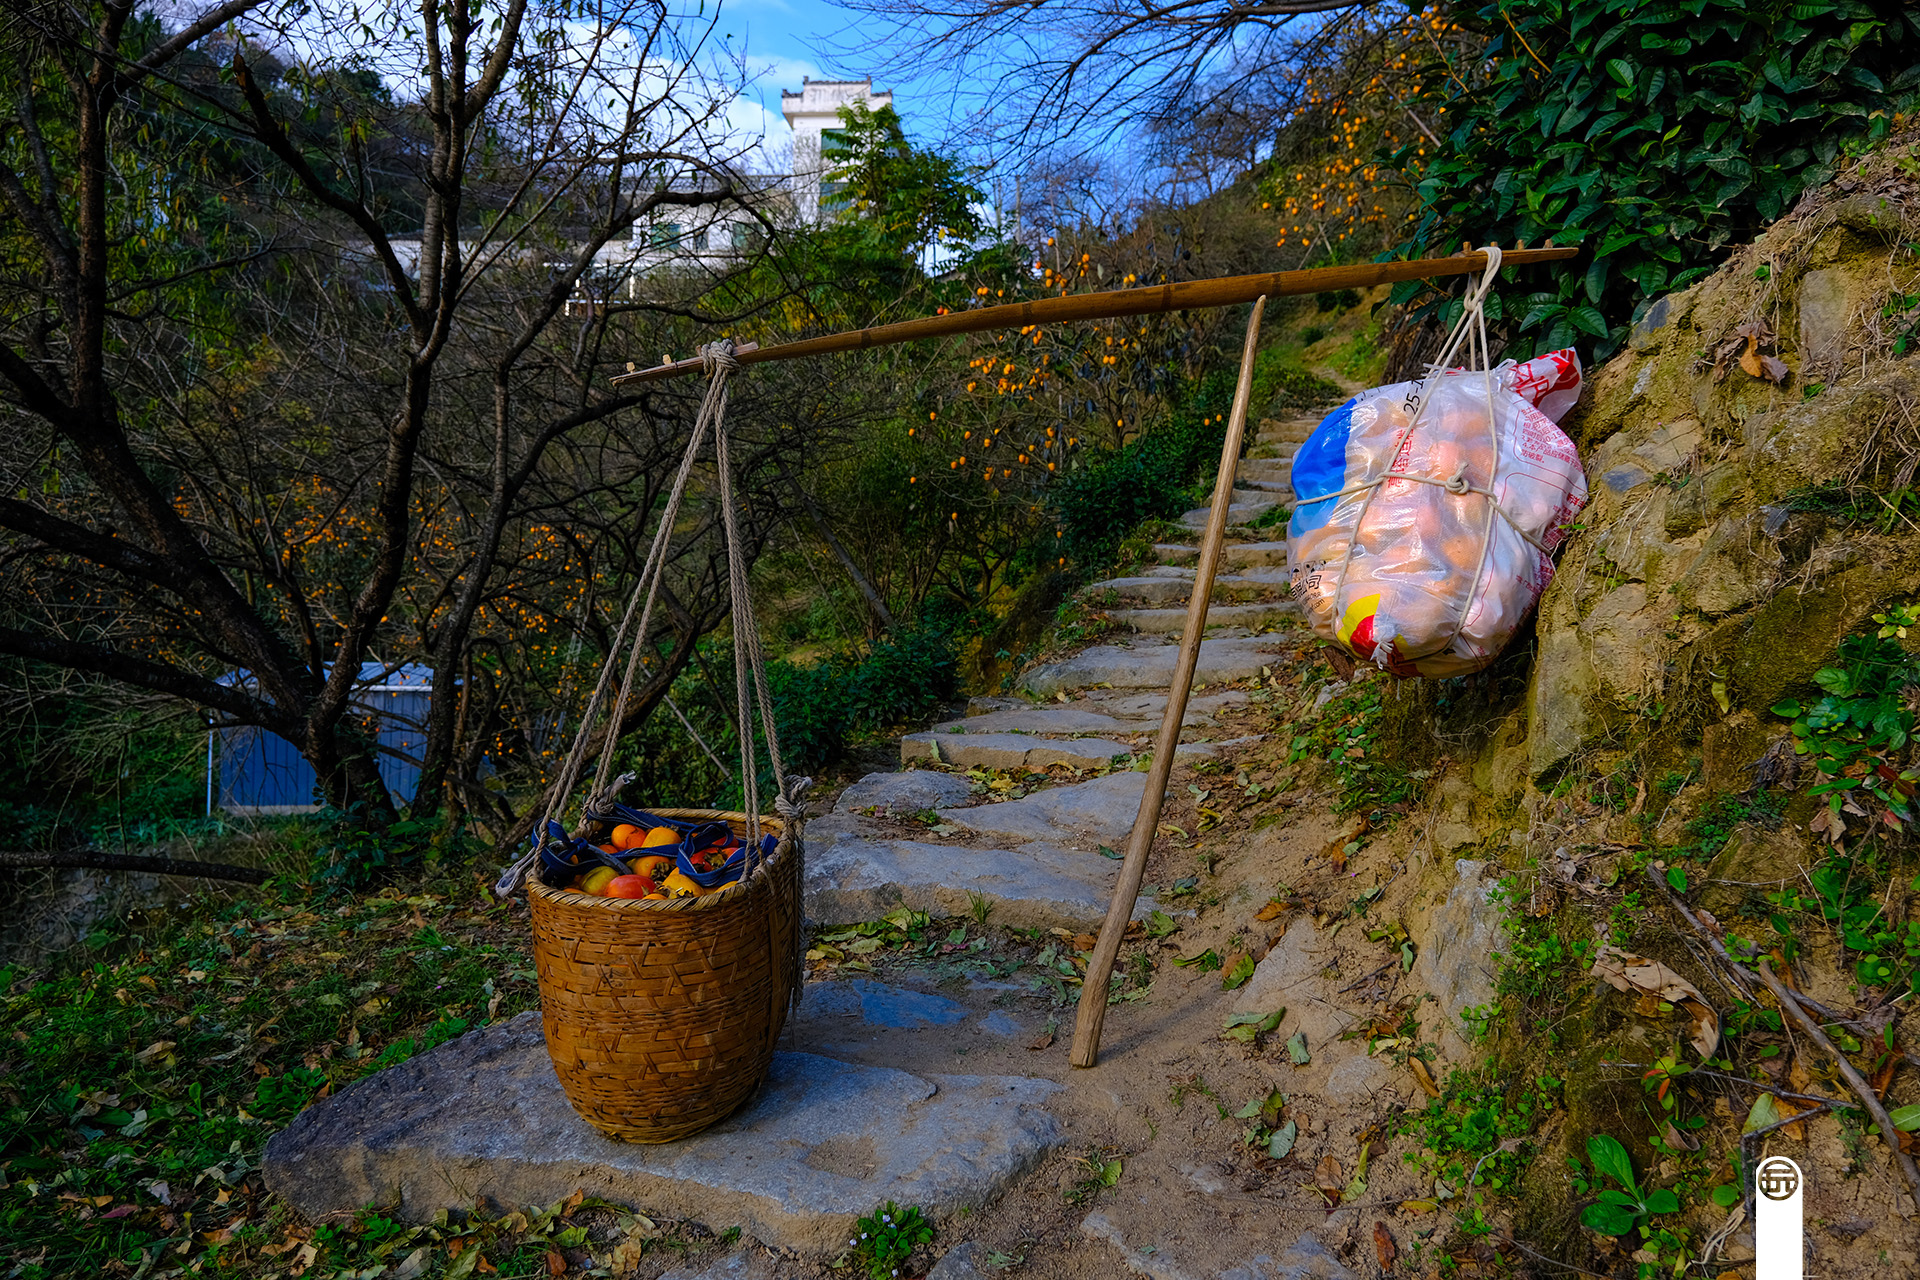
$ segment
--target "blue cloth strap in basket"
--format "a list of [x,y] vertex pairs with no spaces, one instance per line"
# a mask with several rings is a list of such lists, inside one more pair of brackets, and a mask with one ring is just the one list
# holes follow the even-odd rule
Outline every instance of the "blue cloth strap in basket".
[[[734,837],[731,826],[722,820],[693,821],[663,817],[616,803],[591,818],[653,829],[664,827],[681,835],[677,844],[625,851],[626,857],[672,856],[680,874],[704,889],[714,889],[741,879],[749,868],[745,846],[735,851],[724,863],[710,871],[697,870],[693,856],[722,846]],[[554,888],[562,887],[584,871],[602,864],[626,873],[626,863],[583,838],[570,838],[557,822],[547,822],[547,839],[542,843],[536,830],[535,841],[539,846],[542,882]],[[772,855],[778,840],[771,832],[763,837],[757,863]]]

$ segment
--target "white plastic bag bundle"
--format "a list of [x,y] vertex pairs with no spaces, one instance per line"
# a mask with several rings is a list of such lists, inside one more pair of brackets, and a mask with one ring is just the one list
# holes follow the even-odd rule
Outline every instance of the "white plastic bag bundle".
[[[1579,398],[1582,368],[1574,351],[1564,349],[1519,365],[1510,361],[1491,371],[1447,369],[1426,379],[1367,390],[1327,417],[1294,456],[1291,479],[1297,502],[1287,534],[1293,591],[1317,635],[1401,676],[1450,677],[1481,670],[1495,659],[1533,608],[1554,573],[1550,554],[1587,498],[1585,477],[1573,444],[1555,424]],[[1458,348],[1462,330],[1456,330],[1444,360]]]

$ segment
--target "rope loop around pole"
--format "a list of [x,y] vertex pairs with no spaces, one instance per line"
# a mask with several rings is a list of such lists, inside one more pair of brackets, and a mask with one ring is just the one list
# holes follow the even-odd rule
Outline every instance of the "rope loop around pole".
[[732,374],[742,366],[736,355],[736,345],[728,338],[723,338],[715,342],[701,346],[698,352],[703,374],[711,379],[718,373]]

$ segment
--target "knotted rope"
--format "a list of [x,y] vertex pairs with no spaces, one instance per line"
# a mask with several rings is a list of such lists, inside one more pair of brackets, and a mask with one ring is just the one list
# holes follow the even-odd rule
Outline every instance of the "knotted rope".
[[731,340],[724,339],[700,348],[701,366],[709,381],[640,574],[539,823],[534,832],[533,850],[508,867],[494,888],[503,897],[517,889],[536,861],[550,823],[558,821],[579,779],[598,713],[607,697],[622,648],[633,637],[624,672],[612,700],[596,770],[582,809],[587,816],[606,808],[634,775],[624,774],[609,782],[622,724],[645,653],[672,532],[677,523],[691,472],[709,431],[713,433],[726,553],[734,642],[743,803],[748,822],[748,864],[742,877],[751,876],[759,856],[760,831],[758,774],[754,764],[753,703],[757,700],[775,781],[775,809],[791,829],[807,816],[801,799],[812,780],[801,777],[788,781],[779,749],[772,704],[748,583],[748,567],[736,516],[726,418],[729,376],[740,367]]

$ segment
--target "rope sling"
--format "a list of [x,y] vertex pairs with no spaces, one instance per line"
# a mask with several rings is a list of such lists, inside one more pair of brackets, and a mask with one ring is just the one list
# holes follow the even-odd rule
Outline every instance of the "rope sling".
[[803,797],[812,779],[787,776],[783,763],[739,530],[726,419],[729,376],[740,367],[732,340],[724,339],[700,348],[701,366],[709,381],[645,561],[543,813],[532,831],[532,848],[503,872],[494,889],[503,899],[520,889],[550,835],[564,833],[559,820],[580,777],[590,740],[630,633],[634,638],[607,716],[603,743],[576,834],[611,806],[635,774],[610,779],[621,724],[639,673],[664,572],[670,538],[679,516],[692,470],[710,429],[714,438],[714,455],[724,537],[733,638],[742,807],[747,819],[747,864],[741,880],[752,878],[761,846],[759,777],[754,757],[753,729],[756,703],[773,775],[775,812],[788,824],[804,821]]

